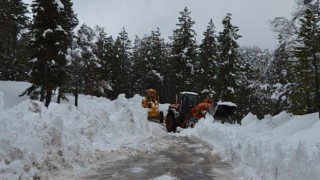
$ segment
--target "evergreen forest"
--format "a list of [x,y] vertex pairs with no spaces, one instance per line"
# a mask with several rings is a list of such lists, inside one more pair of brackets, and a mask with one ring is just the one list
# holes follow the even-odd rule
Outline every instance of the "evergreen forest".
[[[27,5],[21,0],[3,0],[0,7],[0,80],[7,81],[26,81],[32,85],[20,94],[44,102],[47,108],[53,95],[58,96],[57,101],[66,100],[69,95],[76,97],[75,106],[79,105],[78,98],[80,94],[103,97],[113,100],[117,98],[119,94],[124,94],[129,98],[137,94],[144,95],[146,89],[151,88],[158,90],[161,103],[171,103],[175,102],[176,95],[183,91],[198,92],[202,98],[210,97],[215,101],[230,101],[237,104],[236,118],[241,118],[250,112],[261,118],[267,114],[274,115],[282,111],[287,111],[296,114],[305,114],[319,111],[320,105],[319,83],[320,51],[320,20],[319,3],[311,0],[296,3],[297,7],[293,13],[291,19],[276,17],[271,21],[270,26],[278,36],[278,44],[276,49],[272,50],[255,47],[241,47],[237,42],[241,36],[238,26],[234,25],[232,21],[233,15],[227,12],[223,19],[208,19],[208,23],[202,34],[203,39],[198,40],[193,27],[196,22],[192,20],[192,11],[187,7],[182,9],[168,41],[161,35],[161,26],[142,37],[129,38],[129,32],[124,27],[115,38],[106,33],[108,27],[102,27],[98,25],[94,27],[79,23],[71,0],[33,0],[30,13]],[[221,32],[216,32],[215,23],[220,23],[224,26]]]

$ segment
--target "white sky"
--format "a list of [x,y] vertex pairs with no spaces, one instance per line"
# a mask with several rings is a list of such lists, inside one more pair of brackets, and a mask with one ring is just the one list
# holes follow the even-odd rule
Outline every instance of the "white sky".
[[[222,27],[221,23],[227,12],[232,14],[232,23],[240,28],[239,34],[243,36],[238,42],[243,46],[258,46],[262,48],[269,48],[273,49],[277,43],[276,34],[270,30],[269,21],[278,16],[282,16],[290,18],[294,7],[294,0],[74,0],[74,11],[77,13],[80,24],[85,23],[92,27],[96,25],[103,26],[109,35],[117,36],[123,27],[125,27],[132,42],[136,34],[140,37],[147,34],[159,27],[163,38],[168,39],[167,37],[172,35],[178,21],[179,14],[186,6],[191,12],[191,18],[196,22],[194,29],[198,35],[197,39],[199,44],[203,37],[202,35],[210,19],[212,18],[218,32]],[[29,3],[32,0],[24,0]]]

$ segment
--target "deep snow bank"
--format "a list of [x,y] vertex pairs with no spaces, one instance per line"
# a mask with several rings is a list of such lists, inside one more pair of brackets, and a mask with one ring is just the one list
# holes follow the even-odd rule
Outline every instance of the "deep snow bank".
[[289,179],[294,180],[299,180],[303,179],[314,180],[319,179],[320,175],[320,123],[317,113],[308,115],[295,117],[290,114],[284,112],[274,117],[266,116],[263,120],[259,121],[256,116],[249,114],[242,120],[242,125],[237,125],[214,123],[212,117],[208,116],[204,119],[200,120],[194,129],[183,130],[181,135],[192,135],[200,138],[206,141],[213,146],[214,151],[222,155],[226,161],[230,162],[239,173],[244,174],[245,179],[255,179],[272,180],[276,179],[285,180]]
[[155,139],[147,145],[141,145],[140,142],[147,141],[149,137],[153,136],[152,131],[158,131],[160,127],[149,123],[146,117],[146,110],[141,107],[141,97],[137,96],[128,100],[121,94],[116,100],[112,101],[102,98],[97,98],[89,96],[80,96],[79,109],[69,104],[61,104],[51,103],[49,108],[45,108],[42,102],[26,100],[8,109],[1,107],[6,105],[7,96],[13,96],[1,92],[1,86],[0,93],[0,179],[32,179],[35,177],[41,177],[41,179],[50,179],[51,173],[58,172],[64,169],[73,169],[84,168],[97,162],[102,161],[106,158],[110,158],[108,153],[117,150],[129,151],[123,154],[128,155],[132,154],[135,150],[152,151],[158,145]]
[[[136,151],[155,152],[158,148],[165,149],[169,146],[160,140],[163,135],[167,134],[162,126],[147,121],[145,109],[141,108],[141,97],[137,96],[128,100],[122,94],[115,101],[87,96],[80,96],[78,109],[73,106],[73,98],[69,96],[70,102],[62,104],[51,103],[49,108],[45,108],[39,101],[24,100],[28,97],[21,98],[17,96],[30,85],[28,83],[6,82],[0,81],[0,180],[15,179],[32,179],[39,176],[43,179],[50,179],[54,173],[66,169],[72,170],[83,169],[98,162],[114,160],[132,155]],[[260,122],[255,115],[249,114],[242,120],[242,125],[235,125],[214,123],[212,117],[208,116],[204,119],[200,120],[194,129],[184,129],[174,135],[185,135],[199,137],[212,145],[213,149],[234,166],[238,172],[244,175],[246,179],[282,180],[293,179],[320,179],[320,122],[316,113],[304,116],[293,116],[287,113],[282,113],[273,117],[267,116]],[[159,106],[166,113],[168,104]]]

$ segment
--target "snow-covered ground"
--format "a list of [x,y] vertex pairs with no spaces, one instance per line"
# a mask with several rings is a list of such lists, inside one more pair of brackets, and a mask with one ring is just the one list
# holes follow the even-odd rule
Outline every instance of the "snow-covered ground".
[[17,179],[32,179],[35,177],[41,177],[41,179],[50,179],[63,170],[79,170],[88,168],[100,161],[112,161],[134,155],[136,151],[152,152],[159,148],[167,148],[168,145],[160,140],[162,134],[166,134],[164,127],[154,123],[148,122],[146,115],[146,109],[141,108],[141,103],[142,97],[138,96],[127,100],[122,94],[116,100],[112,101],[103,98],[99,98],[88,96],[80,96],[79,105],[78,109],[72,105],[74,101],[71,96],[69,104],[65,102],[62,104],[50,103],[49,108],[45,108],[43,103],[23,98],[17,98],[18,95],[29,86],[27,83],[20,83],[0,81],[0,180]]
[[[80,96],[78,109],[73,106],[73,100],[71,96],[69,101],[61,104],[51,103],[48,109],[42,103],[24,98],[18,98],[19,94],[27,87],[29,83],[0,81],[0,179],[32,179],[37,176],[43,179],[51,179],[63,171],[82,171],[104,161],[114,161],[134,155],[138,151],[154,153],[159,149],[165,149],[170,146],[160,139],[167,134],[164,127],[152,122],[148,122],[145,109],[141,108],[141,101],[142,97],[138,96],[128,99],[121,95],[114,101],[88,96]],[[236,172],[242,175],[246,179],[311,179],[319,179],[320,175],[320,121],[317,113],[303,116],[296,116],[283,112],[275,117],[267,116],[260,122],[253,114],[248,114],[242,121],[242,125],[235,125],[215,123],[212,117],[208,116],[204,119],[200,120],[194,129],[185,129],[178,133],[169,135],[178,136],[197,136],[212,145],[213,153],[218,153],[235,168]],[[164,175],[156,179],[175,179],[173,176]],[[168,105],[160,105],[161,109],[165,110]]]
[[249,114],[242,120],[242,125],[235,125],[214,123],[212,116],[208,116],[197,124],[194,129],[189,129],[182,132],[181,135],[195,136],[200,138],[212,145],[214,152],[219,154],[247,179],[276,180],[286,180],[290,179],[301,180],[314,180],[319,179],[320,175],[320,121],[317,113],[301,116],[294,116],[287,113],[283,112],[276,116],[266,116],[263,120],[259,121],[256,116]]

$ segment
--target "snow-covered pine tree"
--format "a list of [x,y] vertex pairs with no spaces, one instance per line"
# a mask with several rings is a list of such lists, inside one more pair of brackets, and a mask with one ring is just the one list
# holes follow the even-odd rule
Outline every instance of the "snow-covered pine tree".
[[67,51],[67,58],[68,62],[66,68],[69,75],[68,84],[69,85],[64,87],[65,92],[68,93],[73,94],[75,98],[75,106],[78,107],[78,98],[83,88],[83,84],[84,80],[82,75],[85,74],[85,69],[83,68],[82,57],[81,52],[82,54],[82,49],[79,47],[78,42],[77,36],[75,36],[72,41],[72,43],[70,47]]
[[66,50],[70,47],[71,43],[72,34],[71,30],[76,26],[76,18],[72,11],[72,4],[70,0],[52,0],[46,1],[38,0],[34,0],[31,6],[33,13],[33,22],[31,26],[31,32],[33,36],[32,45],[34,51],[32,56],[33,68],[31,74],[31,80],[32,86],[25,91],[29,95],[35,94],[36,95],[40,93],[40,99],[42,102],[46,98],[45,105],[47,108],[51,102],[51,98],[53,91],[67,83],[67,74],[65,70],[66,62]]
[[268,67],[266,72],[267,82],[271,87],[269,93],[272,103],[269,107],[273,113],[271,114],[276,114],[282,111],[290,109],[291,103],[289,97],[292,91],[295,88],[296,84],[294,81],[293,68],[292,70],[293,53],[292,51],[288,49],[288,45],[287,42],[282,42],[279,46],[274,53],[274,58],[269,67]]
[[182,91],[195,91],[194,83],[193,81],[193,77],[195,69],[194,65],[197,59],[197,54],[196,33],[192,28],[195,23],[190,16],[191,13],[186,6],[183,11],[179,13],[181,15],[178,19],[179,22],[175,25],[178,27],[174,30],[173,35],[170,39],[172,40],[171,46],[171,50],[170,67],[171,71],[170,76],[170,81],[166,82],[170,84],[172,95],[177,94]]
[[157,31],[152,31],[150,36],[146,36],[140,39],[136,37],[133,49],[133,70],[135,78],[134,77],[135,82],[134,89],[138,94],[144,94],[145,89],[152,88],[158,90],[158,91],[162,98],[163,80],[163,69],[165,57],[164,45],[165,46],[164,40],[161,36],[159,29],[155,30]]
[[28,81],[29,79],[29,73],[31,69],[31,62],[29,61],[31,56],[32,48],[31,50],[30,45],[31,37],[29,32],[25,32],[20,35],[17,43],[16,57],[16,61],[14,61],[13,66],[13,76],[15,81]]
[[243,46],[239,48],[239,52],[243,58],[247,59],[248,63],[252,65],[252,67],[260,72],[259,77],[260,79],[261,77],[263,81],[265,78],[265,74],[264,74],[266,69],[271,62],[273,58],[273,51],[269,49],[262,49],[256,46],[250,47],[243,47]]
[[[21,0],[3,0],[0,4],[0,25],[1,23],[0,32],[0,79],[9,80],[16,80],[18,76],[25,76],[20,74],[15,70],[25,69],[26,59],[19,59],[21,50],[20,52],[19,48],[26,47],[19,43],[23,42],[21,41],[19,42],[22,33],[27,27],[29,18],[26,15],[27,11],[27,7],[25,3]],[[19,73],[24,73],[23,71]]]
[[132,94],[132,89],[133,85],[132,74],[131,49],[131,41],[128,36],[128,34],[125,29],[124,27],[116,39],[114,45],[114,54],[115,56],[110,63],[112,70],[110,75],[111,79],[111,85],[113,90],[112,93],[112,99],[113,99],[117,98],[119,94],[123,93],[127,95],[126,96],[130,97]]
[[238,49],[239,45],[238,45],[237,41],[241,36],[237,34],[240,29],[236,26],[232,25],[231,20],[232,14],[228,13],[222,22],[223,26],[223,31],[219,32],[218,41],[219,46],[218,47],[219,58],[218,59],[218,68],[219,70],[217,79],[220,83],[216,86],[217,98],[226,101],[235,101],[235,94],[240,85],[237,83],[237,79],[239,79],[238,74],[240,71],[240,66],[243,66],[240,61],[238,53]]
[[[72,4],[71,0],[61,0],[62,5],[64,9],[64,11],[61,11],[62,17],[63,17],[60,22],[63,26],[65,31],[68,32],[68,38],[65,42],[69,43],[65,46],[68,50],[72,46],[74,35],[74,29],[78,24],[78,20],[75,13],[74,12],[72,6],[73,8],[73,2]],[[70,78],[69,74],[67,72],[67,79],[63,85],[59,87],[57,102],[58,103],[60,103],[61,98],[63,99],[67,99],[64,93],[68,92],[66,91]],[[57,3],[59,3],[58,0]]]
[[95,92],[95,95],[100,96],[110,97],[110,90],[113,90],[112,89],[109,84],[111,80],[110,75],[110,70],[111,72],[112,68],[110,65],[110,60],[111,62],[114,57],[114,41],[112,37],[112,36],[107,37],[107,34],[104,29],[98,26],[95,27],[97,34],[97,41],[95,42],[95,46],[94,53],[100,61],[100,63],[101,67],[97,73],[99,73],[99,76]]
[[168,53],[167,46],[164,40],[161,36],[160,30],[158,27],[157,30],[151,32],[151,37],[150,35],[151,41],[151,48],[152,46],[151,55],[151,61],[153,65],[152,71],[148,73],[150,76],[148,84],[152,85],[153,81],[156,82],[155,88],[158,90],[158,93],[160,97],[160,102],[165,102],[166,97],[165,95],[166,91],[165,86],[165,79],[167,74],[165,70],[169,70],[166,67],[166,62],[168,59]]
[[144,95],[145,90],[147,87],[146,78],[147,80],[147,74],[151,69],[151,59],[148,53],[148,52],[151,53],[151,44],[150,39],[148,36],[144,36],[141,40],[137,35],[136,37],[133,45],[132,52],[133,70],[134,84],[133,88],[135,94],[139,94]]
[[291,20],[281,17],[276,18],[270,23],[273,29],[278,35],[279,44],[274,53],[274,58],[266,69],[265,75],[266,79],[266,83],[272,88],[268,89],[268,95],[270,98],[270,104],[265,108],[269,110],[271,114],[276,114],[284,110],[288,110],[293,105],[295,100],[289,98],[294,91],[297,84],[294,80],[294,75],[292,66],[296,61],[294,58],[294,53],[295,40],[297,36],[297,29],[295,21],[301,14],[299,9]]
[[219,32],[218,41],[218,60],[217,67],[218,65],[217,85],[215,86],[216,90],[216,95],[215,99],[225,101],[230,101],[236,103],[238,106],[236,113],[234,117],[239,120],[247,113],[250,111],[250,105],[252,104],[250,95],[252,94],[253,90],[251,84],[252,84],[253,74],[252,68],[247,61],[247,59],[242,58],[239,52],[239,46],[237,40],[241,37],[238,33],[239,29],[237,26],[232,25],[231,20],[232,15],[228,13],[222,22],[223,26],[223,31]]
[[96,48],[95,37],[96,39],[96,32],[90,27],[83,23],[77,33],[77,43],[79,47],[81,56],[81,66],[83,74],[77,76],[81,76],[83,81],[83,87],[82,87],[80,92],[87,95],[95,95],[95,92],[99,83],[100,77],[100,68],[102,67],[99,59],[94,52]]
[[250,73],[247,73],[247,75],[251,81],[248,84],[250,88],[248,92],[252,92],[249,95],[245,89],[245,93],[248,95],[245,99],[248,103],[245,104],[246,108],[246,113],[249,111],[254,114],[258,116],[259,119],[264,117],[265,114],[271,114],[273,113],[270,108],[271,104],[271,94],[270,96],[271,86],[267,83],[266,70],[273,58],[273,55],[270,50],[267,49],[263,50],[258,47],[239,47],[239,51],[241,58],[245,59],[250,65]]
[[215,27],[213,22],[211,18],[210,20],[207,27],[203,34],[205,36],[200,45],[199,60],[199,64],[196,64],[197,69],[196,72],[197,72],[196,76],[197,80],[196,82],[197,92],[200,92],[205,95],[212,98],[215,94],[215,87],[220,84],[219,83],[216,78],[217,78],[218,71],[217,66],[217,37],[215,33]]
[[[315,73],[315,69],[313,65],[313,59],[319,51],[319,47],[317,46],[315,41],[317,40],[316,33],[318,33],[318,28],[315,30],[316,18],[311,8],[307,8],[304,16],[300,18],[301,27],[300,28],[297,41],[297,45],[295,49],[295,57],[299,60],[294,66],[296,81],[298,84],[297,92],[292,95],[295,101],[294,106],[292,109],[295,113],[311,113],[317,111],[316,104],[316,93],[315,83],[316,85],[315,78],[316,78]],[[313,31],[317,30],[317,32]]]
[[[320,101],[315,99],[317,94],[315,69],[314,68],[318,66],[313,66],[313,59],[315,63],[319,62],[317,55],[319,51],[318,43],[319,38],[312,33],[319,34],[318,30],[319,10],[319,4],[314,0],[310,0],[308,1],[296,1],[296,9],[292,14],[292,18],[289,20],[282,17],[278,17],[273,20],[271,24],[275,32],[278,33],[280,43],[278,47],[275,51],[275,57],[268,69],[268,73],[267,76],[270,83],[274,88],[270,95],[273,99],[275,103],[270,106],[274,108],[274,114],[284,110],[288,110],[294,113],[299,114],[314,111],[317,105]],[[303,76],[308,72],[303,72],[307,61],[312,64],[309,70],[310,83],[314,83],[314,91],[306,96],[303,94],[307,87],[301,87],[309,83],[302,79],[308,78]],[[309,30],[308,38],[309,46],[304,44],[301,32],[299,32],[303,29],[304,37]],[[314,100],[313,106],[313,110],[310,111],[310,102],[307,106],[307,101],[312,101],[310,98]],[[308,16],[305,12],[311,10]],[[309,45],[314,43],[315,47]],[[310,32],[313,28],[313,33]],[[300,83],[305,84],[300,86]],[[312,70],[314,73],[312,76]],[[302,71],[300,72],[299,67]],[[308,18],[313,18],[313,20]]]

